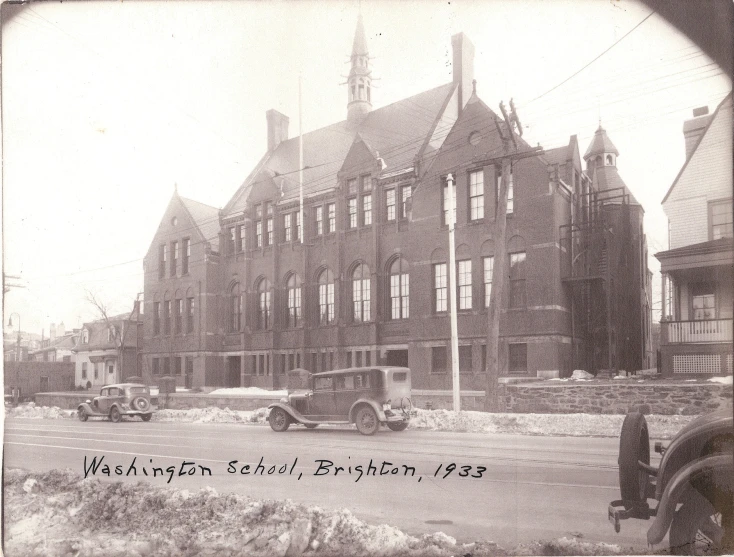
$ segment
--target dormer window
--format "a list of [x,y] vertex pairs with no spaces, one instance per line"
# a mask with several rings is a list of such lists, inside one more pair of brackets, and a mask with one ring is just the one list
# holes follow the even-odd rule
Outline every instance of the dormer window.
[[82,343],[84,344],[88,344],[89,342],[89,330],[85,328],[85,329],[82,330]]

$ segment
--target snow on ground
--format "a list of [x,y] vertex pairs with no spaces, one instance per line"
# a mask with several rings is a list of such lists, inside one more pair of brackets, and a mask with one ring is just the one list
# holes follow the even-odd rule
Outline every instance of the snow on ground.
[[[624,415],[573,414],[528,414],[502,413],[492,414],[474,411],[426,410],[418,409],[417,414],[411,421],[409,429],[443,431],[531,435],[619,437]],[[201,409],[177,410],[159,410],[154,413],[152,421],[165,422],[266,424],[268,411],[265,407],[252,411],[243,411],[208,407]],[[664,415],[646,415],[651,438],[670,439],[696,416]],[[74,410],[63,410],[56,407],[38,407],[32,403],[14,408],[6,407],[6,417],[72,419],[77,416]]]
[[566,538],[521,545],[509,552],[490,542],[462,544],[442,532],[415,537],[391,526],[367,524],[345,509],[331,510],[284,501],[258,500],[235,494],[221,494],[209,487],[196,492],[171,488],[157,488],[143,482],[132,484],[85,479],[68,469],[39,473],[10,469],[5,473],[5,550],[8,555],[41,556],[172,557],[215,556],[298,556],[303,555],[353,557],[365,555],[382,557],[401,556],[450,556],[481,557],[513,555],[601,555],[620,554],[624,551],[617,545],[587,542]]
[[729,376],[723,377],[713,377],[708,379],[709,383],[710,382],[720,383],[726,385],[732,385],[733,383],[733,378],[734,376],[730,375]]
[[247,395],[251,396],[256,395],[267,395],[268,397],[275,396],[287,396],[288,392],[287,390],[270,390],[254,387],[248,387],[244,388],[221,388],[210,392],[209,394],[214,394],[222,396],[237,395]]

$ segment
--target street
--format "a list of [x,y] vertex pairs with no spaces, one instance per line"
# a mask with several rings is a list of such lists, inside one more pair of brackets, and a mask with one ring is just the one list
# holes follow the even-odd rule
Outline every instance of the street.
[[[90,477],[95,456],[97,478],[112,481],[146,481],[158,487],[172,487],[195,490],[209,485],[220,492],[232,492],[262,499],[285,499],[326,508],[348,508],[358,517],[374,524],[388,523],[412,535],[441,531],[463,542],[488,539],[508,548],[518,543],[581,535],[584,541],[617,543],[625,547],[645,548],[646,521],[632,520],[624,522],[618,535],[607,521],[607,503],[619,496],[616,464],[618,439],[524,436],[412,431],[396,433],[381,429],[373,438],[360,435],[352,428],[321,427],[310,431],[296,426],[281,434],[263,426],[231,424],[153,423],[127,420],[119,424],[91,420],[87,422],[9,418],[5,425],[5,467],[40,471],[68,467],[83,475],[86,467]],[[109,465],[109,477],[102,472]]]

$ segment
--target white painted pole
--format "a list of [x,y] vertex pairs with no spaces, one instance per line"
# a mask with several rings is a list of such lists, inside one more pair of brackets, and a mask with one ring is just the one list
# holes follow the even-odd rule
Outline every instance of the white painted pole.
[[448,200],[449,259],[449,286],[448,290],[450,305],[451,343],[451,361],[452,377],[453,407],[454,411],[460,411],[461,407],[460,394],[460,382],[459,363],[458,344],[457,293],[455,240],[454,236],[455,230],[455,209],[454,190],[455,186],[452,174],[447,175],[448,192],[447,196]]

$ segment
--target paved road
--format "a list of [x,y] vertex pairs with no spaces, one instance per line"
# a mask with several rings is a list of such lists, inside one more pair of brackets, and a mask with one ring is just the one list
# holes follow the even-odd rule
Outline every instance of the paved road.
[[[625,521],[621,534],[615,534],[606,517],[607,502],[618,497],[616,462],[617,443],[616,439],[547,437],[411,431],[396,433],[385,430],[370,438],[359,435],[354,429],[322,427],[312,431],[296,427],[278,435],[264,425],[161,423],[89,421],[41,420],[15,418],[5,421],[5,466],[41,470],[69,467],[84,474],[84,459],[101,458],[114,471],[111,480],[142,481],[165,487],[170,476],[144,477],[142,467],[152,475],[154,467],[176,467],[169,485],[192,490],[209,485],[221,492],[233,492],[258,498],[289,499],[328,508],[348,507],[359,517],[373,523],[388,523],[412,534],[442,531],[462,541],[490,540],[508,548],[519,542],[581,534],[586,541],[605,541],[644,549],[647,521]],[[196,465],[184,468],[197,474],[178,476],[185,460],[210,469],[212,475],[202,477]],[[127,472],[134,458],[138,476],[114,476],[115,465]],[[246,463],[253,473],[262,457],[263,475],[241,474]],[[448,464],[453,463],[458,467],[444,479]],[[370,459],[377,470],[367,475]],[[334,476],[335,465],[345,468]],[[393,464],[382,469],[383,460]],[[227,463],[237,459],[235,468]],[[361,479],[356,467],[362,465]]]

